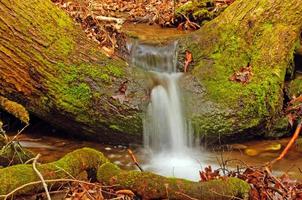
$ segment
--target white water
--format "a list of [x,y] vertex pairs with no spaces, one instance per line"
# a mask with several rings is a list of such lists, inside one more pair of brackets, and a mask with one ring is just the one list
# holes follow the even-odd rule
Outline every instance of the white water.
[[184,115],[183,98],[178,84],[183,73],[176,73],[176,63],[177,59],[176,50],[176,43],[162,47],[156,47],[145,45],[133,45],[132,48],[131,60],[134,65],[141,67],[152,72],[150,78],[154,83],[150,93],[150,102],[146,110],[144,122],[144,149],[150,159],[148,163],[144,165],[145,169],[156,172],[163,175],[198,180],[199,176],[201,154],[197,151],[193,149],[193,134],[190,128],[189,122],[185,119]]

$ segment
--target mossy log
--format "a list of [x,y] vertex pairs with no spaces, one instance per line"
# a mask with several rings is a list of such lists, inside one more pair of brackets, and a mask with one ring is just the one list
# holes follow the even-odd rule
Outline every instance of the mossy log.
[[[283,92],[285,79],[291,79],[293,72],[293,59],[295,51],[299,46],[302,21],[302,1],[296,0],[278,0],[274,1],[262,0],[237,0],[216,18],[189,36],[180,40],[182,51],[188,50],[192,52],[194,62],[191,66],[191,73],[186,78],[185,87],[192,92],[188,94],[189,102],[187,106],[191,106],[190,114],[195,130],[209,139],[212,138],[221,139],[225,136],[232,136],[232,138],[246,138],[250,135],[259,135],[267,132],[274,131],[274,127],[282,113],[284,96]],[[244,67],[252,72],[247,76],[240,72]],[[234,76],[237,76],[238,80],[234,82]],[[287,127],[287,123],[283,124],[283,129]],[[280,124],[276,125],[280,131]]]
[[[64,11],[57,7],[49,0],[20,0],[14,1],[0,0],[0,95],[24,105],[26,109],[43,119],[74,134],[99,140],[115,143],[134,141],[139,138],[142,131],[142,125],[138,106],[140,97],[144,95],[141,84],[145,85],[138,78],[134,78],[139,72],[127,66],[126,62],[118,58],[109,58],[103,54],[96,42],[89,40],[84,32]],[[121,103],[111,97],[118,94],[119,86],[128,79],[127,100]],[[137,86],[142,90],[134,90]]]
[[175,178],[168,178],[148,172],[130,171],[125,171],[120,169],[115,165],[111,163],[105,163],[98,170],[97,177],[98,175],[98,180],[102,181],[110,185],[117,185],[121,189],[130,189],[143,199],[186,199],[215,200],[224,200],[237,198],[248,199],[248,195],[250,188],[249,184],[237,178],[228,178],[203,182],[193,182],[188,180]]
[[[57,179],[64,178],[69,179],[73,177],[77,177],[83,172],[94,173],[95,174],[98,167],[104,163],[109,162],[102,153],[92,149],[87,148],[83,148],[70,153],[58,161],[46,164],[37,165],[37,169],[41,172],[45,180]],[[41,181],[33,168],[31,164],[21,164],[1,169],[0,170],[0,195],[5,195],[17,188],[25,184],[37,181]],[[15,195],[37,193],[43,190],[42,184],[37,184],[28,186],[16,192]],[[48,184],[49,186],[52,184]]]
[[[10,100],[20,103],[29,111],[43,119],[74,134],[106,142],[121,143],[140,141],[142,130],[141,112],[150,90],[140,70],[134,67],[129,67],[126,62],[118,58],[107,58],[94,42],[89,40],[81,29],[67,15],[48,0],[17,0],[13,2],[9,0],[0,0],[0,94]],[[272,129],[272,125],[280,114],[283,102],[283,87],[286,73],[290,74],[294,51],[299,42],[299,37],[302,20],[302,2],[298,0],[278,0],[274,1],[262,0],[237,0],[216,18],[203,26],[200,30],[180,40],[180,52],[187,50],[192,52],[194,62],[190,65],[191,70],[185,78],[183,86],[188,93],[188,116],[191,120],[196,133],[216,140],[239,133],[255,133],[259,134]],[[245,84],[229,80],[241,67],[251,66],[252,76]],[[119,94],[119,86],[128,80],[127,100],[122,103],[111,97]]]
[[[90,178],[99,180],[100,182],[104,182],[111,185],[119,185],[116,187],[123,189],[130,189],[137,195],[145,199],[161,199],[165,198],[176,199],[189,199],[188,194],[191,198],[206,199],[231,199],[234,197],[242,197],[247,198],[250,187],[246,182],[235,178],[227,178],[224,180],[215,180],[202,183],[189,181],[184,179],[168,178],[147,172],[129,171],[124,171],[120,169],[115,165],[109,162],[102,153],[92,149],[87,148],[83,148],[70,153],[61,159],[51,163],[36,166],[46,180],[68,178],[71,176],[76,177],[83,172],[90,174]],[[31,164],[22,164],[0,169],[0,197],[25,184],[41,180],[34,171]],[[36,193],[43,190],[42,184],[36,184],[24,188],[15,193],[16,195]],[[55,185],[48,185],[55,189]]]

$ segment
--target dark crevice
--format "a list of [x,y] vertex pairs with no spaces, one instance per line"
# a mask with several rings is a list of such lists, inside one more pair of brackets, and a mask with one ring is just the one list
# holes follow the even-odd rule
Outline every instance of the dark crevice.
[[302,74],[302,54],[296,54],[298,53],[294,54],[294,68],[295,74],[297,73]]
[[285,83],[285,85],[283,89],[283,105],[282,110],[285,110],[287,108],[288,104],[289,103],[291,98],[288,94],[287,89],[288,85],[287,87],[288,83]]

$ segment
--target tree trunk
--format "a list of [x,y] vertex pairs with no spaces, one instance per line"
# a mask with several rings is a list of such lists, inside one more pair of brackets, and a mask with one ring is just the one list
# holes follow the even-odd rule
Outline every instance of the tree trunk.
[[[36,0],[0,0],[0,95],[22,104],[30,111],[39,117],[74,134],[114,143],[133,142],[142,135],[141,109],[145,104],[148,87],[140,70],[128,67],[126,63],[118,58],[107,58],[94,43],[88,39],[80,28],[61,10],[48,1]],[[283,103],[283,84],[286,74],[286,70],[290,71],[294,49],[298,43],[302,19],[302,3],[298,0],[251,0],[253,1],[237,0],[218,17],[205,25],[198,31],[180,40],[180,52],[187,50],[192,52],[194,61],[183,85],[188,93],[188,116],[192,121],[196,133],[215,139],[240,133],[267,131],[280,113]],[[119,86],[128,79],[128,101],[121,102],[111,97],[119,94]],[[247,75],[239,70],[248,66],[250,70]],[[246,79],[245,83],[240,83],[240,79]]]
[[248,134],[259,135],[264,133],[268,135],[277,135],[274,129],[287,128],[288,124],[281,116],[282,116],[284,80],[292,77],[293,69],[293,57],[295,50],[299,45],[302,21],[302,1],[296,0],[277,0],[273,1],[265,0],[237,0],[216,18],[189,36],[180,40],[181,52],[188,50],[192,52],[194,61],[191,66],[191,74],[187,76],[183,85],[190,85],[185,88],[190,90],[188,104],[191,119],[197,133],[209,139],[213,138],[217,140],[227,136],[235,138],[247,138]]
[[[138,105],[140,96],[144,96],[143,89],[133,91],[134,87],[140,87],[139,78],[134,78],[139,72],[127,66],[126,62],[118,58],[109,58],[105,56],[95,42],[89,40],[81,29],[67,15],[48,0],[19,0],[15,1],[7,0],[0,0],[0,95],[4,96],[23,105],[30,111],[39,117],[74,134],[99,140],[115,143],[133,142],[141,136],[142,128]],[[128,79],[128,101],[121,103],[111,97],[119,94],[119,86]]]

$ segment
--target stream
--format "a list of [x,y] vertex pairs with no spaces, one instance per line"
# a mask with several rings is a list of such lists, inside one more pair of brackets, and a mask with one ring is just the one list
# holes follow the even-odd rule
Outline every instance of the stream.
[[[237,169],[241,167],[254,166],[260,166],[276,158],[287,143],[288,139],[272,140],[261,140],[253,141],[237,144],[230,144],[222,147],[216,146],[205,148],[200,145],[195,145],[198,138],[194,138],[194,134],[189,121],[183,114],[185,111],[184,103],[185,99],[178,85],[179,80],[184,75],[177,71],[176,67],[177,57],[176,53],[177,42],[171,42],[167,45],[161,46],[154,46],[139,42],[136,40],[129,44],[130,55],[130,63],[145,70],[147,78],[151,84],[150,89],[150,101],[146,108],[143,120],[144,130],[144,138],[143,145],[138,145],[130,144],[128,147],[120,145],[113,146],[109,145],[67,138],[61,138],[57,136],[66,134],[42,123],[30,128],[24,132],[19,139],[21,145],[36,153],[40,153],[42,156],[39,161],[48,162],[59,159],[67,153],[82,147],[90,147],[101,151],[114,163],[124,169],[130,170],[137,169],[132,161],[127,149],[130,148],[138,158],[140,164],[144,170],[155,172],[162,175],[173,177],[185,178],[197,181],[199,180],[199,171],[210,164],[213,169],[221,168],[230,169]],[[273,172],[277,175],[284,173],[295,179],[302,179],[302,172],[298,166],[302,166],[301,149],[295,147],[291,151],[284,159],[274,165]],[[172,31],[172,34],[177,34]]]
[[[156,47],[137,42],[133,42],[128,46],[131,53],[130,63],[145,70],[152,85],[150,89],[150,102],[146,109],[143,122],[144,126],[144,145],[131,144],[127,146],[118,145],[114,146],[75,139],[58,137],[67,134],[48,125],[43,122],[39,122],[31,126],[23,132],[19,139],[22,146],[34,152],[41,154],[40,162],[51,162],[78,148],[89,147],[102,151],[111,161],[124,169],[131,170],[137,170],[127,150],[128,147],[133,151],[143,169],[165,175],[186,178],[193,180],[199,180],[199,171],[210,164],[213,169],[221,168],[226,163],[225,169],[236,169],[241,166],[260,166],[276,158],[287,143],[289,139],[285,138],[277,140],[260,140],[250,141],[238,144],[231,144],[224,146],[214,146],[205,148],[199,145],[195,145],[193,134],[190,123],[182,113],[185,113],[185,109],[182,96],[178,86],[178,81],[181,77],[182,73],[177,72],[176,65],[177,55],[175,55],[177,44],[172,42],[168,46]],[[130,35],[139,36],[139,41],[154,41],[156,43],[185,34],[174,29],[168,29],[164,31],[160,27],[157,29],[151,26],[145,25],[126,25],[123,30]],[[302,172],[298,166],[302,166],[302,147],[298,148],[295,146],[285,158],[273,166],[273,172],[277,175],[287,174],[294,179],[302,179]]]
[[[39,153],[43,156],[40,157],[39,161],[44,163],[54,161],[62,157],[67,153],[71,152],[76,149],[83,147],[90,147],[101,151],[114,163],[124,169],[131,170],[137,170],[137,169],[127,152],[128,147],[122,146],[114,146],[102,144],[95,142],[91,142],[67,138],[63,138],[56,136],[62,132],[57,130],[54,136],[54,132],[55,129],[42,123],[37,126],[28,128],[20,137],[20,144],[35,153]],[[198,170],[207,166],[210,165],[215,169],[220,167],[221,159],[228,161],[227,169],[234,169],[238,166],[243,166],[247,165],[252,166],[260,166],[270,161],[278,156],[281,150],[277,150],[279,145],[283,147],[288,143],[289,137],[277,140],[258,140],[246,142],[238,144],[231,144],[227,146],[222,150],[214,146],[206,149],[202,149],[203,155],[199,160],[195,160],[196,165],[201,167],[198,169],[186,171],[194,177],[198,177]],[[292,178],[299,180],[302,180],[302,174],[299,169],[302,165],[301,151],[295,146],[284,159],[273,165],[273,172],[277,175],[281,175],[285,172]],[[144,153],[142,146],[136,145],[130,145],[129,148],[132,149],[140,164],[141,164],[145,170],[150,160],[150,157]]]

